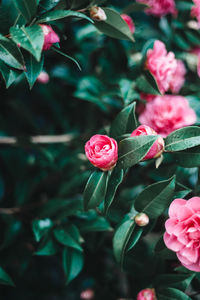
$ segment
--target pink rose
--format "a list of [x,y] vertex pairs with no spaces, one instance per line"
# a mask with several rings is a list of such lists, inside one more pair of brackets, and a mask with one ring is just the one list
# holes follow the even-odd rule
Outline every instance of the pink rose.
[[37,78],[37,81],[43,84],[47,84],[49,81],[49,76],[47,72],[43,71],[42,71]]
[[182,264],[184,266],[190,270],[200,272],[200,197],[193,197],[187,201],[183,199],[175,199],[171,204],[169,208],[169,218],[165,224],[166,231],[164,235],[164,241],[166,245],[170,250],[175,251],[178,258]]
[[157,82],[159,88],[161,92],[162,93],[166,92],[170,87],[171,81],[172,83],[173,77],[177,69],[177,61],[173,52],[169,52],[168,54],[165,45],[161,41],[157,40],[156,40],[154,44],[154,45],[153,49],[149,49],[147,52],[147,56],[146,67],[151,73],[154,77]]
[[194,110],[189,106],[187,99],[181,96],[165,95],[163,96],[158,96],[150,102],[146,104],[146,108],[142,114],[140,114],[139,119],[140,123],[147,125],[154,129],[157,133],[164,137],[165,137],[172,132],[177,129],[194,124],[196,121],[196,114]]
[[121,16],[122,18],[127,24],[132,34],[135,32],[135,26],[133,21],[131,17],[126,14],[122,14]]
[[[158,138],[154,143],[149,151],[143,159],[144,160],[146,160],[159,157],[162,153],[164,150],[164,141],[162,137],[158,137]],[[139,136],[144,135],[157,135],[157,134],[153,129],[148,126],[144,125],[140,125],[139,127],[132,132],[131,137]]]
[[175,71],[172,76],[172,79],[170,83],[170,89],[172,92],[173,93],[179,93],[180,90],[184,84],[185,80],[186,69],[183,62],[181,60],[177,60],[177,66]]
[[196,17],[197,20],[200,27],[200,0],[193,0],[194,5],[191,10],[191,15],[192,17]]
[[89,160],[95,167],[99,168],[104,171],[106,171],[110,170],[115,166],[118,159],[118,145],[116,141],[116,140],[105,135],[101,135],[97,134],[97,135],[92,136],[90,140],[86,143],[85,147],[85,151],[86,155]]
[[137,2],[143,3],[149,6],[149,8],[145,9],[145,12],[148,14],[153,15],[159,17],[161,17],[167,14],[172,14],[176,15],[177,13],[174,0],[137,0]]
[[52,27],[48,25],[40,24],[40,25],[42,29],[44,34],[44,38],[43,51],[49,50],[54,43],[58,43],[60,42],[60,38],[59,37],[52,28]]
[[155,290],[154,289],[146,288],[148,289],[144,289],[139,292],[137,296],[137,300],[155,300],[157,299],[155,294]]

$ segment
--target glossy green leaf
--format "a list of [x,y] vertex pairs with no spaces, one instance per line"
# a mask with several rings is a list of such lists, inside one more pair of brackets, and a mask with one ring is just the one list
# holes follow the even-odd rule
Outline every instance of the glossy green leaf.
[[0,71],[4,79],[6,84],[6,88],[10,87],[15,80],[19,77],[20,73],[20,71],[12,69],[5,64],[4,62],[0,60]]
[[156,289],[156,294],[158,298],[158,299],[167,300],[191,300],[191,299],[188,295],[181,291],[177,289],[173,288],[162,288],[164,289],[160,289],[157,291]]
[[148,8],[148,5],[141,3],[139,3],[135,2],[137,3],[132,3],[126,7],[123,11],[124,14],[130,14],[130,13],[143,11],[144,9]]
[[68,17],[76,17],[80,18],[85,19],[93,23],[94,23],[92,19],[91,19],[86,15],[82,13],[68,10],[56,10],[48,12],[43,15],[42,16],[38,21],[37,19],[37,23],[44,23],[49,22],[47,23],[57,20],[62,19]]
[[52,50],[53,50],[63,56],[67,58],[75,63],[79,69],[80,71],[81,69],[81,68],[79,64],[74,58],[70,56],[65,53],[64,53],[56,47],[54,46],[53,45]]
[[147,93],[145,94],[159,95],[161,94],[159,90],[156,82],[153,76],[148,72],[145,73],[145,74],[138,77],[136,81],[137,88],[142,92]]
[[138,136],[136,137],[132,137],[122,140],[119,144],[119,154],[118,167],[124,168],[122,169],[128,168],[136,164],[144,158],[147,153],[158,137],[159,136]]
[[4,37],[1,34],[0,36],[0,60],[1,60],[5,63],[11,67],[22,70],[24,69],[24,63],[23,58],[19,49],[15,43],[9,39]]
[[130,238],[127,246],[127,251],[131,250],[136,244],[139,240],[143,232],[144,228],[137,226],[135,226]]
[[171,287],[179,289],[183,291],[185,291],[190,284],[195,275],[196,274],[162,274],[164,275],[159,275],[155,280],[155,287]]
[[39,25],[32,25],[34,26],[25,27],[23,26],[19,28],[17,27],[11,27],[10,30],[11,36],[13,40],[16,44],[18,44],[23,48],[30,52],[36,59],[38,61],[40,61],[43,46],[44,42],[44,35],[42,29]]
[[82,224],[81,225],[80,229],[82,233],[93,232],[109,231],[113,230],[112,229],[108,221],[103,217],[98,217],[98,218],[91,220],[87,220]]
[[110,136],[116,139],[117,138],[118,138],[122,135],[129,133],[131,134],[133,130],[137,127],[137,122],[135,116],[135,108],[136,104],[135,102],[127,106],[118,114],[114,120],[111,125],[110,132]]
[[119,13],[109,8],[103,8],[104,11],[107,17],[108,18],[104,21],[95,21],[95,25],[98,30],[107,35],[113,38],[115,38],[125,40],[129,40],[133,42],[134,40],[133,36],[127,24],[121,17]]
[[44,59],[44,57],[43,56],[39,62],[30,54],[27,54],[25,58],[25,62],[26,68],[25,75],[29,84],[30,88],[31,89],[35,83],[39,75],[43,69]]
[[42,240],[42,241],[39,246],[38,249],[35,253],[35,255],[44,256],[50,256],[56,254],[58,249],[56,243],[51,237],[47,236]]
[[106,215],[107,213],[109,208],[114,200],[115,195],[118,188],[118,187],[123,180],[123,177],[124,173],[122,169],[114,168],[108,181],[107,190],[104,203],[104,211]]
[[62,256],[62,260],[64,272],[66,277],[66,281],[65,284],[67,284],[75,278],[81,271],[83,267],[83,256],[82,252],[76,250],[71,248],[65,248],[63,251]]
[[167,180],[158,182],[149,186],[143,190],[141,194],[136,198],[134,206],[137,211],[146,213],[149,217],[150,218],[156,218],[162,214],[167,207],[169,207],[170,202],[171,202],[175,187],[175,178],[173,175],[173,177]]
[[177,164],[185,168],[190,168],[199,167],[200,165],[200,147],[198,146],[184,151],[174,153],[173,156],[174,157]]
[[15,5],[18,10],[27,21],[28,22],[35,16],[37,9],[37,4],[38,4],[36,0],[13,0],[13,1]]
[[97,171],[96,171],[92,173],[88,181],[84,191],[84,206],[85,210],[87,210],[91,208],[95,208],[104,200],[107,186],[107,172]]
[[37,219],[32,222],[32,229],[36,240],[38,243],[41,239],[48,231],[50,229],[53,227],[53,223],[50,218],[49,220],[47,217],[47,219],[37,220]]
[[6,273],[2,267],[0,267],[0,284],[12,286],[14,287],[15,285],[13,281],[10,276]]
[[81,246],[80,245],[80,235],[77,227],[73,225],[72,225],[68,227],[58,227],[54,229],[54,235],[57,241],[61,243],[61,244],[75,249],[81,251],[83,251]]
[[185,127],[177,130],[168,135],[165,141],[165,151],[168,152],[172,152],[181,151],[187,149],[192,148],[196,146],[200,145],[200,128],[196,126],[191,126],[189,127]]

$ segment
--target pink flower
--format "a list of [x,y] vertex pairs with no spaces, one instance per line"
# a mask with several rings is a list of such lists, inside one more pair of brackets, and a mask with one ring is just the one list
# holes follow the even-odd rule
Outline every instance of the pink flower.
[[184,84],[185,80],[186,69],[183,62],[181,60],[177,60],[177,66],[175,71],[172,76],[172,79],[170,83],[170,89],[172,92],[173,93],[179,93],[180,90]]
[[96,6],[94,6],[90,8],[90,15],[91,19],[95,20],[96,21],[105,21],[107,18],[105,11],[101,8]]
[[106,171],[110,170],[115,166],[118,159],[118,147],[117,143],[114,139],[109,137],[105,135],[101,135],[97,134],[97,135],[92,136],[90,140],[86,143],[85,147],[85,151],[86,155],[89,160],[95,167],[99,168],[104,171]]
[[154,289],[146,288],[148,289],[144,289],[139,292],[137,296],[137,300],[155,300],[157,299],[155,294],[155,290]]
[[190,52],[195,55],[197,55],[197,60],[198,58],[197,63],[197,73],[200,78],[200,47],[196,47],[194,48],[190,51]]
[[44,34],[44,38],[43,51],[49,50],[54,43],[58,43],[60,42],[60,38],[59,37],[52,28],[52,27],[48,25],[40,24],[40,25],[42,29]]
[[[143,159],[144,160],[146,160],[159,157],[162,153],[164,150],[164,141],[162,137],[158,137],[158,138],[154,143],[149,151]],[[157,135],[157,134],[153,129],[148,126],[144,125],[140,125],[139,127],[132,132],[131,137],[139,136],[144,135]]]
[[200,272],[200,197],[193,197],[187,201],[183,199],[175,199],[171,204],[169,208],[169,218],[165,224],[166,231],[164,235],[164,241],[166,245],[170,250],[175,251],[178,258],[182,264],[184,266],[190,270]]
[[42,71],[37,78],[37,81],[43,84],[47,84],[49,81],[49,76],[47,72],[43,71]]
[[86,300],[90,300],[94,298],[94,291],[91,289],[89,288],[81,292],[80,297],[82,299]]
[[174,0],[137,0],[137,2],[143,3],[149,6],[149,8],[145,9],[145,12],[148,14],[153,15],[159,17],[161,17],[167,14],[172,14],[176,15],[177,13]]
[[157,96],[155,99],[148,103],[147,102],[145,110],[139,117],[140,123],[147,125],[154,129],[157,133],[164,137],[165,137],[172,132],[177,129],[194,124],[196,121],[196,114],[194,110],[189,106],[187,99],[181,96],[166,95],[164,96]]
[[192,17],[196,17],[196,18],[198,22],[200,27],[200,0],[193,0],[194,5],[191,10],[191,15]]
[[148,215],[147,215],[144,213],[140,213],[136,215],[134,219],[135,222],[138,226],[143,227],[149,224],[149,219]]
[[135,32],[135,26],[133,21],[131,17],[126,14],[122,14],[121,16],[122,18],[127,24],[132,34]]
[[159,88],[161,92],[162,93],[166,92],[170,87],[171,81],[172,83],[173,77],[177,69],[177,61],[173,52],[169,52],[168,54],[165,45],[161,41],[157,40],[156,40],[154,44],[154,45],[153,49],[149,49],[147,52],[147,56],[146,67],[151,73],[154,77],[157,82]]

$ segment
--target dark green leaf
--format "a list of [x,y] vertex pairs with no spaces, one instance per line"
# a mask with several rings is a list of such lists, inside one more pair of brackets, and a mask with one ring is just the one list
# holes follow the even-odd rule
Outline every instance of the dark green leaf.
[[75,249],[81,251],[83,251],[81,246],[80,245],[80,235],[77,227],[73,225],[72,225],[68,227],[59,227],[54,229],[54,235],[58,242],[59,242],[64,245]]
[[173,156],[175,159],[177,164],[185,168],[189,168],[198,167],[200,166],[200,147],[199,146],[183,151],[174,153]]
[[145,74],[138,77],[136,81],[137,88],[142,92],[149,94],[155,95],[159,95],[161,94],[159,90],[156,82],[153,76],[148,72],[145,73]]
[[191,298],[181,291],[177,289],[173,288],[162,288],[164,289],[160,289],[157,291],[156,289],[156,294],[158,298],[158,299],[167,300],[191,300]]
[[35,252],[35,255],[44,256],[50,256],[56,254],[57,250],[57,246],[56,243],[51,237],[47,236],[46,236],[41,243],[38,248],[37,252]]
[[148,5],[141,3],[139,3],[135,2],[137,3],[132,3],[126,7],[123,11],[124,14],[130,14],[134,12],[137,12],[142,11],[147,8],[148,8]]
[[28,22],[35,16],[37,9],[37,4],[38,4],[36,0],[13,0],[13,1],[15,5],[18,10],[27,21]]
[[13,82],[19,77],[20,73],[18,70],[11,69],[11,68],[7,66],[4,62],[0,60],[0,71],[4,79],[6,84],[6,88],[10,87]]
[[80,228],[81,232],[85,233],[90,232],[96,232],[107,231],[111,231],[112,229],[110,225],[107,220],[103,217],[99,217],[93,220],[88,220],[83,223]]
[[80,18],[85,19],[93,23],[94,23],[92,19],[91,19],[86,15],[82,13],[68,10],[55,10],[53,11],[48,12],[42,16],[43,17],[38,20],[37,19],[37,23],[42,23],[49,22],[47,23],[57,20],[62,19],[68,17],[76,17]]
[[12,286],[14,287],[15,285],[12,280],[10,276],[4,271],[2,267],[0,267],[0,284]]
[[63,259],[62,258],[64,273],[65,271],[66,280],[66,284],[67,284],[71,281],[79,274],[83,267],[83,254],[79,251],[75,250],[71,248],[65,248],[62,253]]
[[38,63],[35,59],[31,54],[27,54],[26,58],[25,56],[25,60],[26,70],[25,75],[29,84],[30,88],[31,89],[35,83],[37,79],[43,68],[44,60],[44,56]]
[[155,287],[171,287],[179,289],[183,291],[185,291],[190,284],[195,275],[196,274],[164,274],[157,277],[156,278],[154,282],[155,282]]
[[53,46],[52,49],[53,50],[58,53],[71,60],[72,61],[78,66],[79,70],[81,70],[81,68],[78,62],[72,57],[64,53],[57,48],[58,47]]
[[53,223],[50,218],[49,220],[47,217],[47,219],[39,220],[34,220],[32,223],[32,230],[33,230],[36,241],[39,242],[43,236],[46,234],[51,227],[52,229]]
[[107,172],[96,171],[92,173],[86,185],[84,192],[84,206],[85,210],[92,208],[95,208],[104,200],[106,191],[107,183]]

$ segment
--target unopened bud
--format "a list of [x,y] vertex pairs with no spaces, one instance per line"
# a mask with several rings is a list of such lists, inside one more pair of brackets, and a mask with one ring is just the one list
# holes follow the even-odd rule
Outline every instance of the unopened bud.
[[140,213],[136,215],[134,221],[135,219],[135,223],[139,226],[142,227],[148,225],[149,221],[149,217],[144,213]]
[[90,8],[90,15],[91,19],[95,20],[96,21],[104,21],[108,18],[107,17],[103,9],[99,7],[95,6],[94,6]]
[[148,289],[144,289],[139,292],[137,296],[137,300],[157,300],[156,296],[155,291],[154,289],[146,288]]
[[80,297],[82,299],[86,300],[90,300],[94,298],[94,291],[91,289],[89,288],[81,292]]

